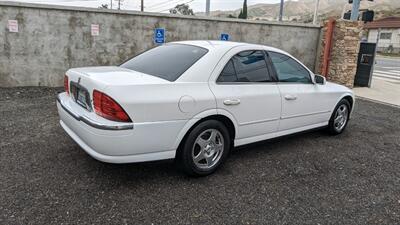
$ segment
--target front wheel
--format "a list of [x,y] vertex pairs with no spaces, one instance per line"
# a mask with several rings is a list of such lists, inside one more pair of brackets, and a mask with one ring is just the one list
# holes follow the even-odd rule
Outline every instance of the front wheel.
[[342,133],[345,129],[348,123],[351,107],[350,109],[350,104],[346,99],[342,99],[338,104],[335,109],[330,119],[329,123],[328,130],[331,134],[336,135]]
[[214,172],[223,162],[229,153],[231,142],[228,130],[223,123],[215,120],[208,120],[199,124],[192,130],[190,132],[186,138],[178,154],[178,162],[186,174],[193,176],[205,176]]

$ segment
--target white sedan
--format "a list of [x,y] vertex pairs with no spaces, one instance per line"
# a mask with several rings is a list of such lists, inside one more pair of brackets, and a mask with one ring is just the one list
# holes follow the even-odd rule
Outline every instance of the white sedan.
[[61,126],[87,153],[98,160],[111,163],[127,163],[169,159],[174,158],[187,174],[199,176],[211,174],[223,163],[232,147],[251,143],[320,127],[326,127],[333,134],[341,134],[348,123],[354,104],[354,97],[352,91],[346,87],[325,81],[324,77],[314,74],[299,61],[284,51],[275,48],[252,44],[216,41],[186,41],[166,44],[149,50],[133,58],[119,66],[77,68],[68,70],[64,78],[65,92],[58,94],[57,103]]

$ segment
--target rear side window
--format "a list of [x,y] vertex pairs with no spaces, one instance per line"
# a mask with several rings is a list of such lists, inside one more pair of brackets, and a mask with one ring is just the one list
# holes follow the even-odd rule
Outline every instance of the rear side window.
[[226,65],[218,79],[218,82],[236,82],[237,80],[237,75],[234,66],[232,58]]
[[121,67],[140,72],[151,75],[170,81],[175,81],[188,69],[208,52],[208,50],[200,47],[188,45],[178,44],[170,44],[157,47],[149,50],[137,56],[122,64]]
[[311,80],[309,72],[300,64],[296,61],[290,57],[286,55],[274,52],[268,52],[269,56],[270,57],[277,74],[278,78],[280,82],[285,82],[308,83],[312,83]]
[[228,62],[216,82],[264,82],[271,81],[271,77],[268,70],[265,58],[265,55],[263,51],[254,50],[250,51],[245,51],[240,53],[236,55]]

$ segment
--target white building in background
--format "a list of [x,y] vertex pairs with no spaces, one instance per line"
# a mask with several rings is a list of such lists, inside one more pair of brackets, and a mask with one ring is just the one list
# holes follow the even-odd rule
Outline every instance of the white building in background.
[[378,20],[365,24],[364,28],[368,30],[368,42],[376,43],[378,34],[380,28],[380,34],[377,51],[379,52],[392,53],[400,53],[400,17],[388,17],[383,19]]

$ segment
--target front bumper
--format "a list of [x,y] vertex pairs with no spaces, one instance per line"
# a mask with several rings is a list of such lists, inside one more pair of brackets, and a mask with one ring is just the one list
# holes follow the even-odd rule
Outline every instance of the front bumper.
[[174,158],[176,150],[175,146],[176,137],[187,121],[170,121],[142,123],[136,123],[133,130],[133,123],[119,123],[107,120],[98,116],[93,112],[89,112],[78,105],[65,93],[62,93],[57,96],[57,106],[61,125],[71,138],[78,144],[90,155],[100,161],[112,163],[125,163],[150,161]]

